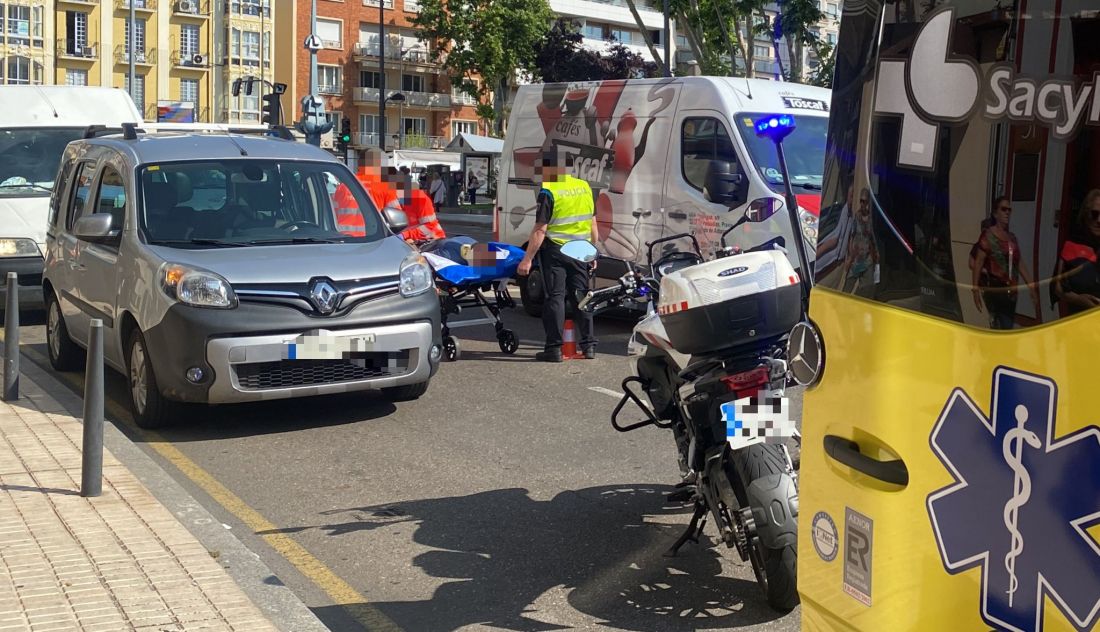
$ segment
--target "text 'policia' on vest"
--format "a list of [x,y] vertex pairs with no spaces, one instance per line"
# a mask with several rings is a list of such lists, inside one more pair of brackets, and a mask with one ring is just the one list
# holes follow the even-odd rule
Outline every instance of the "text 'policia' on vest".
[[547,236],[555,243],[560,245],[575,239],[587,239],[591,234],[591,223],[593,219],[594,209],[591,189],[584,181],[568,175],[563,175],[559,181],[543,183],[543,190],[549,194],[553,201],[553,213],[547,229]]

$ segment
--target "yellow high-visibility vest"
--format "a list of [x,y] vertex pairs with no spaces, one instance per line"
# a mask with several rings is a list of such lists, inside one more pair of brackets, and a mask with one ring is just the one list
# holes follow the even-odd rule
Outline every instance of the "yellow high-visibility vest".
[[555,243],[559,245],[578,239],[590,239],[594,214],[594,204],[592,190],[586,181],[564,174],[558,181],[544,183],[542,190],[549,194],[553,202],[553,212],[547,228],[547,236]]

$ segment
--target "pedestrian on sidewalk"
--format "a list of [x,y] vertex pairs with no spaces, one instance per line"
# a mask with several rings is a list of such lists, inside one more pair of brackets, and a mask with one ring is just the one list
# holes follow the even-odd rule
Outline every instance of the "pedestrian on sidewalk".
[[580,346],[586,359],[595,359],[597,342],[594,331],[592,314],[574,308],[587,292],[594,264],[589,264],[567,257],[561,253],[561,246],[570,241],[582,239],[597,244],[598,236],[594,214],[594,200],[592,190],[586,181],[564,174],[555,150],[543,153],[536,170],[536,181],[541,181],[541,189],[538,194],[535,224],[530,236],[526,253],[518,268],[518,275],[526,278],[530,273],[534,257],[539,257],[545,297],[542,316],[546,338],[544,350],[536,354],[536,360],[548,362],[561,362],[564,327],[567,300],[573,305],[580,336]]
[[442,180],[440,174],[436,172],[432,172],[429,176],[429,182],[428,193],[431,198],[437,214],[441,211],[446,201],[446,187]]
[[472,169],[468,171],[467,189],[469,202],[471,205],[476,204],[477,189],[479,188],[480,184],[479,180]]

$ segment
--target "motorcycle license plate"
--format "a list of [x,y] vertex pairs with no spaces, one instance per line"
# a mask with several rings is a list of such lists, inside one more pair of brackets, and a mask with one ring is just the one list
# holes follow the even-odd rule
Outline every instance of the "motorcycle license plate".
[[755,396],[736,400],[722,404],[720,410],[727,429],[727,441],[734,447],[762,440],[768,442],[781,442],[796,433],[796,424],[790,414],[790,401],[779,392],[761,391]]

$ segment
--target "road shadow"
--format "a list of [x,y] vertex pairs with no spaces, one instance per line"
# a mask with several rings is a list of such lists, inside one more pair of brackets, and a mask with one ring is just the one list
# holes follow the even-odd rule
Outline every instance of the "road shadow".
[[[391,524],[412,522],[417,525],[413,540],[434,550],[417,555],[409,562],[430,576],[445,580],[426,601],[376,601],[370,604],[405,629],[450,631],[473,625],[528,632],[576,627],[597,625],[629,630],[678,632],[754,625],[778,619],[783,615],[768,608],[755,582],[722,575],[720,552],[729,560],[737,556],[730,550],[714,548],[705,537],[702,545],[688,545],[675,559],[661,556],[687,522],[683,507],[664,507],[664,497],[672,488],[658,485],[596,487],[560,493],[548,501],[534,500],[524,488],[501,489],[464,496],[409,501],[328,511],[324,524],[275,530],[283,534],[318,529],[332,537],[366,533],[373,541],[372,550],[394,550],[385,540],[394,536]],[[346,621],[344,607],[320,608],[316,614],[335,627]],[[563,596],[577,613],[552,607]]]

